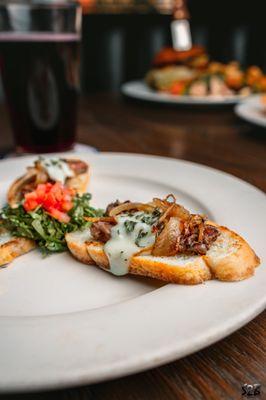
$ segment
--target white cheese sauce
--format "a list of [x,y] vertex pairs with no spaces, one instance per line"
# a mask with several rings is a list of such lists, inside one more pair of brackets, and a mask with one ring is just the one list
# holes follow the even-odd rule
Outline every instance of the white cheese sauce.
[[156,217],[152,219],[151,223],[146,223],[144,218],[151,218],[152,214],[148,214],[143,212],[135,212],[133,215],[123,214],[117,217],[118,223],[111,229],[111,239],[104,245],[104,250],[109,260],[110,266],[110,272],[117,276],[126,275],[128,271],[131,257],[143,248],[153,245],[155,241],[155,235],[152,231],[153,224],[158,221]]
[[52,158],[48,159],[49,158],[40,161],[42,166],[47,172],[51,180],[58,182],[65,183],[66,179],[74,176],[74,173],[65,161],[61,159],[57,158]]
[[1,233],[0,236],[0,246],[1,246],[7,243],[13,239],[13,236],[8,232],[3,232],[5,233]]

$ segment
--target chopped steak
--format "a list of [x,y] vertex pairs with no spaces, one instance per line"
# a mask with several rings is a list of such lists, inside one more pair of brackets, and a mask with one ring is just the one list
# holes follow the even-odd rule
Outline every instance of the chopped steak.
[[153,255],[158,256],[173,256],[180,253],[185,254],[197,254],[202,255],[206,254],[212,244],[217,238],[219,235],[219,230],[214,226],[206,223],[204,218],[200,215],[190,215],[188,219],[180,219],[175,217],[171,217],[168,222],[164,225],[163,229],[160,229],[155,242],[152,252]]
[[178,236],[177,244],[176,248],[178,253],[194,254],[198,254],[202,255],[206,254],[211,246],[215,241],[219,235],[219,231],[216,227],[212,225],[206,224],[201,216],[197,215],[192,215],[190,220],[183,223],[183,228],[179,237]]
[[111,228],[114,226],[111,223],[103,221],[99,221],[94,223],[93,223],[91,227],[91,233],[94,240],[104,242],[102,243],[106,243],[111,237]]

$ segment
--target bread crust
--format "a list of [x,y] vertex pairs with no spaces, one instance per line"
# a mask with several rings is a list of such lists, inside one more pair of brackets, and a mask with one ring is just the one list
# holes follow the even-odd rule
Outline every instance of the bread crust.
[[212,276],[209,269],[204,260],[201,256],[196,257],[194,261],[189,261],[184,265],[178,263],[178,257],[175,265],[172,265],[167,262],[167,257],[161,257],[161,260],[156,260],[156,258],[142,256],[132,257],[131,263],[129,269],[129,273],[136,275],[146,276],[164,281],[171,283],[191,285],[200,284],[207,280],[210,280]]
[[109,261],[107,256],[104,251],[104,247],[103,243],[95,241],[93,241],[86,244],[87,251],[94,263],[96,265],[103,269],[108,270],[110,269]]
[[66,186],[69,188],[74,189],[78,194],[82,194],[86,192],[88,184],[89,184],[90,176],[89,172],[87,172],[78,175],[72,178],[68,178],[66,182]]
[[215,278],[216,278],[222,281],[239,281],[247,278],[253,275],[256,267],[260,264],[260,259],[249,245],[241,236],[225,227],[220,226],[219,229],[221,233],[211,248],[204,257],[205,260]]
[[[245,279],[253,275],[255,267],[259,265],[260,261],[256,254],[242,237],[227,228],[219,226],[208,220],[220,230],[220,235],[211,247],[207,254],[203,256],[198,255],[192,256],[179,255],[172,257],[155,257],[148,254],[144,255],[136,255],[131,258],[128,274],[150,277],[171,283],[185,284],[189,285],[198,284],[210,279],[215,278],[222,281],[237,281]],[[104,251],[104,244],[100,242],[90,241],[85,242],[81,247],[77,244],[67,241],[71,252],[77,259],[88,264],[94,264],[105,270],[110,270],[109,260]]]
[[11,262],[16,258],[30,251],[36,247],[36,245],[34,241],[29,239],[19,237],[21,238],[14,237],[9,241],[8,242],[1,245],[0,246],[0,267],[2,267]]
[[[129,267],[129,274],[144,276],[172,283],[186,284],[191,285],[201,283],[207,280],[211,279],[211,273],[203,258],[199,256],[188,257],[188,262],[178,264],[178,258],[177,256],[175,265],[169,264],[169,258],[165,257],[139,256],[132,256]],[[87,250],[96,265],[106,270],[109,270],[109,261],[105,253],[103,244],[99,242],[92,242],[87,245]]]
[[73,256],[78,260],[83,263],[91,265],[95,264],[95,263],[88,253],[87,248],[86,241],[76,241],[75,238],[72,233],[68,233],[65,237],[67,244],[68,247]]

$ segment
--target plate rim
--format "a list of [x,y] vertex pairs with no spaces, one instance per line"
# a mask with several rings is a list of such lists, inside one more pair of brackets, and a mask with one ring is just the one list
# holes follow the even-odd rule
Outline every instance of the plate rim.
[[250,96],[250,97],[244,100],[235,106],[234,110],[236,115],[243,120],[249,123],[257,126],[262,128],[266,128],[266,117],[259,116],[257,117],[253,115],[250,115],[247,111],[251,105],[258,106],[259,106],[258,100],[261,95],[257,94],[257,95]]
[[[122,94],[128,97],[140,100],[153,102],[157,103],[179,105],[200,105],[204,106],[227,105],[235,105],[243,100],[243,96],[239,95],[230,96],[224,97],[194,97],[186,95],[182,96],[178,96],[169,94],[163,94],[155,92],[152,92],[150,88],[146,84],[144,80],[132,80],[126,82],[121,85],[121,90]],[[136,86],[141,86],[142,93],[136,93]]]
[[[203,340],[203,338],[199,338],[181,351],[176,351],[171,348],[168,349],[168,353],[164,348],[164,356],[158,353],[149,356],[146,360],[142,360],[141,367],[134,359],[129,362],[126,368],[122,362],[122,365],[117,365],[114,369],[107,371],[103,369],[100,376],[88,378],[87,374],[79,374],[73,377],[68,376],[64,379],[57,379],[53,382],[41,382],[30,383],[21,382],[14,386],[14,384],[5,386],[1,380],[0,374],[0,393],[34,391],[42,389],[56,389],[98,382],[123,376],[158,366],[190,354],[218,341],[243,326],[261,312],[265,308],[266,302],[266,294],[254,305],[251,306],[243,318],[242,314],[238,317],[224,325],[224,329],[218,328],[218,332],[210,332],[208,337]],[[165,157],[141,154],[104,152],[99,154],[91,155],[85,154],[80,154],[81,157],[91,158],[97,158],[102,156],[129,157],[133,159],[137,157],[143,157],[146,159],[167,161],[174,164],[186,165],[192,167],[196,167],[232,179],[240,184],[244,184],[249,190],[255,191],[260,195],[266,196],[263,191],[239,178],[227,173],[208,166],[184,160],[177,160],[169,157]],[[0,317],[0,326],[3,326],[3,322],[11,323],[18,317]],[[65,316],[60,316],[42,317],[36,317],[46,321],[49,319],[65,318]],[[20,159],[14,160],[2,160],[0,164],[16,161]],[[73,314],[85,315],[89,311],[84,311]],[[29,321],[35,317],[21,317]],[[22,159],[31,159],[36,156],[27,156]],[[165,288],[171,289],[172,285],[167,285]],[[66,318],[69,318],[69,314],[66,314]],[[111,307],[118,307],[118,305],[110,306]],[[149,294],[143,296],[150,297]]]

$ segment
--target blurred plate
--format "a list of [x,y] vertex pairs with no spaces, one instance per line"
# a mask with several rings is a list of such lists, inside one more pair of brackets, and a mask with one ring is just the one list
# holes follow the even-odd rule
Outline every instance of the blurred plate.
[[237,103],[244,98],[238,95],[224,97],[218,96],[214,96],[194,97],[186,95],[187,96],[180,96],[157,92],[150,89],[144,81],[132,81],[126,83],[122,85],[121,90],[123,94],[129,97],[141,100],[151,101],[151,102],[171,104],[204,105],[232,105]]
[[[66,253],[53,255],[43,258],[37,250],[17,259],[6,268],[0,270],[0,392],[13,392],[68,387],[93,383],[138,372],[161,365],[192,353],[209,345],[238,329],[257,315],[265,307],[266,299],[265,248],[266,226],[266,197],[261,191],[234,177],[210,168],[179,160],[150,156],[106,153],[92,154],[85,153],[78,156],[91,164],[92,174],[89,190],[93,193],[93,204],[103,207],[115,198],[148,201],[154,196],[162,197],[172,192],[180,203],[192,211],[207,214],[213,219],[239,232],[248,240],[262,260],[262,264],[257,270],[255,276],[242,282],[226,283],[213,280],[201,285],[190,286],[167,284],[154,280],[128,276],[118,278],[93,266],[83,265]],[[33,161],[34,157],[25,157],[0,162],[0,205],[5,204],[7,186]]]
[[241,118],[245,120],[250,123],[255,124],[262,127],[266,127],[266,107],[263,108],[263,107],[260,101],[260,95],[255,95],[244,100],[239,104],[235,107],[235,113]]

